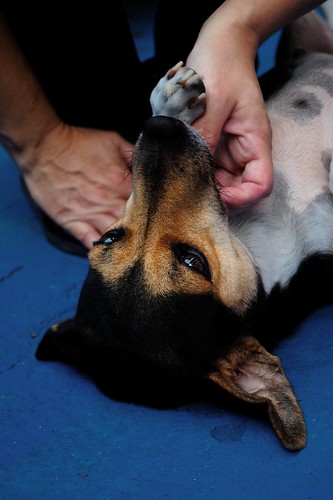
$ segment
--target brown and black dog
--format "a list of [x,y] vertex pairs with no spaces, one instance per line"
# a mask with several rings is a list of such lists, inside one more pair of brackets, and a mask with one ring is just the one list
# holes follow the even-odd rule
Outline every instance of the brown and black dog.
[[[215,179],[216,165],[204,140],[190,124],[204,111],[204,86],[197,74],[179,64],[167,73],[152,93],[153,117],[147,121],[136,145],[132,161],[133,191],[120,220],[104,234],[89,253],[90,269],[82,290],[76,317],[49,328],[40,344],[37,353],[38,359],[55,359],[76,365],[89,372],[103,389],[113,396],[145,402],[151,395],[161,402],[166,394],[183,387],[196,387],[206,380],[248,402],[267,403],[272,424],[283,445],[290,450],[302,449],[306,442],[306,429],[301,409],[277,358],[268,352],[276,333],[285,335],[306,311],[325,303],[333,303],[332,293],[324,297],[322,279],[329,284],[333,274],[333,172],[331,165],[333,150],[333,42],[322,20],[311,14],[295,24],[289,35],[296,38],[301,52],[281,68],[275,69],[262,81],[276,86],[266,103],[273,131],[274,189],[270,196],[238,214],[231,216],[221,201]],[[315,46],[309,47],[308,32],[299,28],[304,27],[319,35]]]

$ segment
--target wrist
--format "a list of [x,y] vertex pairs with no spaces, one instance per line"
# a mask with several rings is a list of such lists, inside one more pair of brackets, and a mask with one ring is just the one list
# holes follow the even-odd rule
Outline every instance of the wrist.
[[267,6],[267,0],[261,0],[246,2],[242,0],[228,0],[221,8],[225,7],[225,11],[223,12],[224,22],[230,29],[235,31],[235,35],[243,38],[249,45],[249,47],[255,54],[260,45],[268,35],[267,32],[267,26],[271,23],[264,17],[269,15],[265,11],[265,2]]
[[245,26],[234,14],[233,10],[224,13],[224,3],[204,24],[193,48],[187,59],[186,64],[197,72],[203,79],[209,99],[219,99],[223,96],[223,101],[226,105],[229,99],[233,105],[235,99],[234,93],[238,84],[244,77],[251,74],[255,75],[255,61],[259,40],[257,34],[251,29]]
[[27,172],[34,168],[42,145],[53,131],[62,125],[61,121],[49,105],[43,101],[42,103],[37,103],[24,113],[16,120],[8,120],[9,124],[3,123],[0,132],[0,141],[22,171]]
[[232,25],[241,26],[245,33],[250,34],[249,41],[254,41],[257,49],[268,37],[294,20],[305,14],[319,5],[324,2],[317,0],[253,0],[249,1],[239,0],[226,0],[215,12],[212,16],[213,18],[216,12],[220,18],[220,21]]
[[253,7],[251,7],[252,2],[245,2],[241,0],[239,10],[237,7],[237,0],[227,1],[220,6],[207,20],[203,25],[199,35],[198,40],[204,38],[214,43],[219,50],[228,51],[232,54],[233,58],[243,56],[254,60],[259,46],[262,41],[262,33],[257,27],[253,13]]

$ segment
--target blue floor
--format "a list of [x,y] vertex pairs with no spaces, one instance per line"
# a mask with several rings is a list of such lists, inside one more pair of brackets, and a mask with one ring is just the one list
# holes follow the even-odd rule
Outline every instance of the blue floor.
[[42,229],[21,190],[18,172],[8,155],[0,148],[0,231],[2,235],[0,246],[0,311],[1,315],[0,386],[1,421],[0,448],[0,498],[4,500],[37,499],[46,497],[51,500],[62,499],[99,500],[131,498],[136,499],[271,499],[333,499],[333,334],[333,306],[318,310],[301,325],[292,337],[282,342],[276,352],[282,358],[285,370],[300,401],[308,428],[308,445],[302,452],[293,453],[283,449],[268,423],[245,414],[223,410],[212,403],[204,402],[188,405],[175,410],[154,410],[139,406],[116,402],[102,395],[91,382],[71,368],[58,363],[43,363],[35,360],[34,353],[41,336],[50,325],[74,314],[80,289],[88,267],[86,259],[67,255],[52,247],[45,238]]

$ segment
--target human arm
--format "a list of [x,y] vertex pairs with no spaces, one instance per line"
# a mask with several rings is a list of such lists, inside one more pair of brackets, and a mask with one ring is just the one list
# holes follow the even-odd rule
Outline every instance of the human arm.
[[98,239],[103,231],[119,217],[131,190],[131,183],[126,167],[133,145],[116,133],[72,127],[62,122],[50,105],[33,73],[3,20],[0,16],[0,141],[11,155],[21,171],[30,193],[39,206],[54,220],[73,235],[87,247],[91,246],[93,240]]
[[196,42],[185,64],[192,68],[203,78],[206,90],[207,106],[205,115],[193,124],[205,137],[216,159],[217,164],[222,167],[216,172],[216,178],[223,188],[221,192],[222,199],[232,208],[236,209],[249,205],[270,193],[273,181],[273,172],[271,152],[271,131],[255,69],[255,58],[259,45],[274,32],[322,3],[314,0],[252,0],[248,2],[241,0],[226,0],[203,25]]

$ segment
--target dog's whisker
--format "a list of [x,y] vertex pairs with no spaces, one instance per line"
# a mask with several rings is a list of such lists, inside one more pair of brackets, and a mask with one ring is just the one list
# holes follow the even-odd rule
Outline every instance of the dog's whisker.
[[216,177],[214,174],[214,180],[215,186],[218,191],[219,192],[221,193],[225,188],[221,183]]
[[[214,137],[210,131],[204,128],[202,128],[198,131],[204,136],[205,141],[211,151],[213,149],[213,145]],[[199,97],[204,96],[202,99],[206,98],[204,93],[199,96]]]
[[128,171],[121,182],[121,184],[125,182],[127,179],[127,178],[131,176],[132,172],[130,171]]
[[[132,156],[134,149],[131,149],[133,150],[126,152],[121,158],[125,163],[124,171],[128,170],[131,174],[132,170]],[[125,152],[124,149],[123,151]]]
[[124,168],[125,172],[126,170],[129,171],[131,174],[132,170],[132,158],[128,159],[125,160],[127,160],[126,163],[125,167]]

